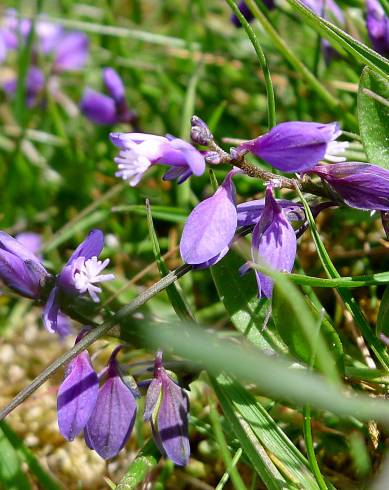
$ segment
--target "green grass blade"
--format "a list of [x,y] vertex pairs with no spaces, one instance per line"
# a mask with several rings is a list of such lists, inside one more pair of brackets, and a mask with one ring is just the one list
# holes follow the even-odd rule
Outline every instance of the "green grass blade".
[[116,487],[116,490],[134,490],[139,487],[137,486],[144,482],[147,476],[153,468],[157,466],[161,456],[159,451],[152,440],[150,440],[145,444],[129,467],[126,473]]
[[[173,284],[166,289],[166,290],[172,306],[179,317],[184,320],[193,320],[194,318],[192,313],[184,297],[182,292],[177,284]],[[150,238],[152,243],[154,255],[161,277],[167,276],[170,272],[161,255],[157,236],[154,227],[149,200],[146,200],[147,223],[148,223]]]
[[[384,345],[373,333],[372,329],[358,305],[355,299],[348,289],[337,287],[338,291],[344,302],[360,329],[365,340],[377,357],[381,365],[389,372],[389,356]],[[299,188],[297,186],[297,190],[304,206],[306,215],[309,222],[311,233],[317,249],[318,254],[327,275],[332,278],[338,278],[340,277],[321,239],[309,206]]]

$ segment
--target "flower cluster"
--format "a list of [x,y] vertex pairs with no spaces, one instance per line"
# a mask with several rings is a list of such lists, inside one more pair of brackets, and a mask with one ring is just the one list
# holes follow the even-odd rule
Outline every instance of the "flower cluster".
[[135,113],[129,110],[125,97],[125,89],[122,80],[117,72],[111,68],[105,68],[103,71],[103,83],[109,95],[98,92],[88,87],[85,89],[83,97],[80,104],[81,111],[86,117],[96,124],[111,125],[121,122],[134,124],[136,120]]
[[104,246],[104,236],[100,230],[93,230],[83,242],[76,249],[60,273],[55,277],[48,272],[43,265],[40,258],[33,253],[23,243],[4,232],[0,232],[0,278],[7,286],[23,296],[46,303],[43,309],[43,322],[48,331],[62,334],[69,333],[64,328],[63,313],[61,309],[67,310],[74,302],[77,297],[81,297],[88,293],[94,302],[98,302],[101,289],[97,284],[114,279],[114,274],[101,274],[108,264],[110,259],[106,259],[102,262],[98,258]]
[[[50,85],[37,61],[43,56],[51,60],[51,72],[50,77],[65,71],[73,71],[81,69],[86,64],[89,48],[89,41],[85,34],[78,32],[64,30],[62,26],[43,19],[36,22],[35,27],[35,41],[32,48],[32,62],[28,69],[26,81],[26,101],[28,106],[33,106],[38,102],[46,86]],[[4,61],[9,53],[18,49],[26,42],[32,27],[31,20],[18,17],[15,11],[10,9],[5,13],[0,31],[0,61]],[[17,77],[13,75],[3,85],[4,90],[11,96],[16,93]]]
[[[122,380],[121,368],[116,357],[123,346],[118,346],[112,353],[107,366],[99,375],[94,371],[88,352],[82,352],[70,363],[58,392],[57,403],[59,428],[61,433],[70,442],[83,431],[86,444],[89,448],[95,450],[103,459],[110,459],[117,455],[129,439],[133,430],[137,411],[137,399],[140,395],[136,384],[130,386]],[[154,375],[153,379],[142,383],[148,385],[144,415],[144,420],[150,422],[154,439],[161,452],[179,466],[184,466],[189,462],[190,450],[188,435],[188,414],[189,406],[187,394],[169,375],[162,364],[162,353],[158,352],[155,360]]]

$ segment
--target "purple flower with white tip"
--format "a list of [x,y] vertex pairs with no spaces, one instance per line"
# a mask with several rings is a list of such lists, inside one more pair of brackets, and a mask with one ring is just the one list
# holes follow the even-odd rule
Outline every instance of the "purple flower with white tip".
[[345,157],[341,156],[348,144],[347,142],[341,142],[335,141],[341,133],[338,123],[323,124],[311,122],[304,122],[296,121],[278,124],[267,133],[254,139],[241,144],[236,150],[237,154],[243,154],[246,152],[251,152],[265,161],[272,166],[284,172],[299,172],[312,169],[320,160],[325,159],[331,161],[344,161]]
[[[57,398],[58,423],[59,429],[64,438],[71,441],[84,429],[93,412],[97,401],[99,390],[99,382],[98,377],[92,366],[88,352],[84,351],[71,361],[66,371],[64,380],[60,386]],[[77,338],[76,343],[81,339]]]
[[149,387],[147,392],[144,419],[151,422],[154,439],[161,452],[174,462],[177,466],[184,466],[188,464],[190,455],[190,447],[188,435],[188,423],[189,401],[185,391],[169,376],[162,363],[162,352],[158,352],[155,359],[154,378]]
[[160,164],[172,166],[164,175],[164,180],[171,180],[177,178],[180,184],[192,175],[201,176],[205,169],[205,161],[203,155],[190,144],[178,138],[157,136],[156,135],[140,133],[110,133],[111,142],[121,150],[115,160],[118,165],[119,170],[115,175],[128,182],[132,186],[136,186],[140,181],[147,169],[153,165]]
[[389,211],[389,171],[381,167],[369,163],[351,162],[326,165],[317,165],[311,171],[319,176],[330,185],[349,206],[364,210],[370,210]]
[[[275,199],[271,187],[267,187],[265,201],[265,206],[261,215],[260,219],[254,228],[252,238],[252,259],[255,264],[268,266],[276,270],[288,272],[292,270],[296,254],[296,237],[295,232],[288,220],[283,209]],[[258,295],[260,299],[263,296],[271,299],[273,287],[273,282],[271,278],[258,270],[255,271],[258,287]],[[249,267],[245,264],[241,269],[242,274],[247,272]]]
[[103,70],[103,79],[105,87],[109,95],[106,95],[89,88],[85,89],[80,105],[81,110],[86,117],[96,124],[110,125],[120,122],[130,123],[135,121],[135,114],[129,110],[125,98],[125,90],[122,80],[116,71],[110,67]]
[[385,13],[383,8],[378,0],[366,0],[367,9],[366,24],[369,37],[373,46],[376,51],[384,56],[389,56],[389,18]]
[[180,244],[180,251],[183,261],[194,266],[201,267],[212,265],[222,258],[227,252],[232,241],[237,227],[237,212],[235,200],[235,187],[232,181],[232,177],[240,170],[234,169],[226,176],[224,181],[217,190],[214,195],[204,200],[195,207],[189,216],[183,231]]
[[116,277],[112,274],[102,274],[102,271],[106,268],[109,263],[109,258],[103,261],[97,260],[104,246],[104,236],[102,232],[96,229],[90,232],[86,239],[80,244],[70,258],[58,277],[55,285],[50,294],[44,309],[43,316],[45,327],[51,332],[56,332],[58,328],[57,322],[61,304],[67,304],[74,297],[88,293],[94,302],[99,302],[99,293],[101,293],[101,289],[97,284],[112,280]]
[[36,256],[20,242],[6,233],[0,231],[0,279],[11,289],[23,296],[34,299],[41,298],[44,287],[47,280],[50,276],[41,263],[40,259]]
[[94,409],[84,430],[85,441],[90,448],[95,450],[103,459],[110,459],[117,455],[125,445],[132,432],[134,426],[137,408],[135,396],[126,384],[122,381],[116,356],[121,347],[120,345],[112,354],[108,364],[105,381],[98,393],[97,400],[95,404]]

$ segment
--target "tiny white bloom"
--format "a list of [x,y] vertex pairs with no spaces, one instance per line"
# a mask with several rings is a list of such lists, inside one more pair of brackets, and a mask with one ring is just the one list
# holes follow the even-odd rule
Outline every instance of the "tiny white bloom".
[[76,288],[82,293],[88,292],[94,302],[99,302],[98,294],[102,291],[100,287],[96,286],[96,283],[106,282],[114,279],[115,278],[114,274],[99,274],[105,269],[109,263],[109,259],[105,259],[103,262],[98,260],[99,259],[95,256],[82,263],[78,270],[74,275],[74,283]]
[[144,174],[151,165],[151,161],[144,155],[137,151],[136,145],[133,146],[135,147],[126,149],[120,151],[118,156],[114,159],[118,166],[119,170],[115,174],[116,176],[121,178],[126,181],[128,181],[131,186],[136,186],[139,182]]

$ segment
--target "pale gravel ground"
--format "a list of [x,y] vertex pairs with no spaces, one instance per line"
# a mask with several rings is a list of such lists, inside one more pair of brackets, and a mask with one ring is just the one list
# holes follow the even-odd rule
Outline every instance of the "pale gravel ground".
[[[109,488],[103,477],[107,477],[116,482],[124,472],[133,453],[123,451],[114,461],[108,464],[93,451],[88,450],[81,436],[69,444],[58,432],[56,409],[56,393],[63,376],[63,370],[47,382],[29,399],[8,416],[7,421],[11,427],[33,452],[43,466],[51,472],[62,484],[67,489],[90,489],[96,490]],[[38,325],[38,311],[33,309],[22,317],[23,327],[6,331],[5,338],[0,337],[0,406],[4,406],[9,401],[57,356],[73,345],[74,336],[63,343],[59,342],[57,336],[48,333]]]

